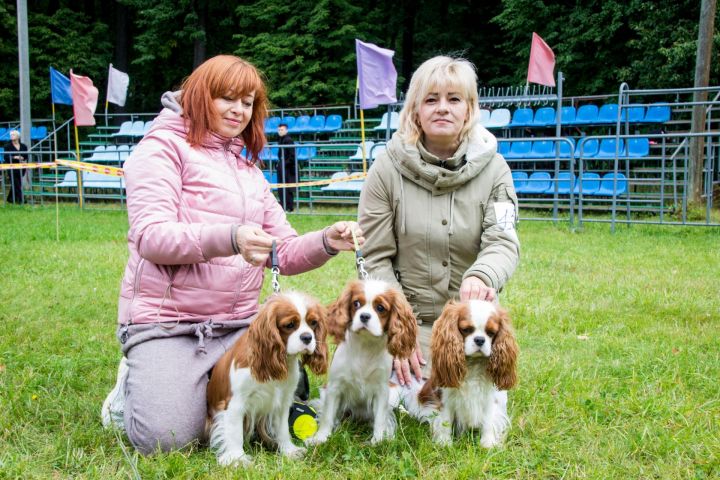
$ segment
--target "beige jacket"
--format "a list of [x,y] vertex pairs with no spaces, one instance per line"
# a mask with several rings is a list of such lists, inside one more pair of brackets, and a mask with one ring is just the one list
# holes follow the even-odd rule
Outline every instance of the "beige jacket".
[[367,240],[362,250],[366,260],[366,268],[371,276],[389,281],[401,288],[412,305],[420,322],[432,322],[439,317],[446,300],[459,297],[460,283],[468,276],[477,276],[488,286],[500,290],[515,270],[519,257],[519,241],[516,233],[517,201],[509,168],[503,157],[497,153],[497,139],[482,126],[476,126],[458,149],[454,156],[443,163],[423,148],[422,144],[406,145],[397,132],[390,141],[384,154],[380,154],[370,169],[360,197],[358,220]]

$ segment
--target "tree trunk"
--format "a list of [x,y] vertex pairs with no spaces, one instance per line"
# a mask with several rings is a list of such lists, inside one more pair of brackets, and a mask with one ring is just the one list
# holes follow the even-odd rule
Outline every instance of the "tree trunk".
[[[699,27],[694,86],[698,88],[708,86],[709,80],[713,33],[716,10],[716,0],[702,0],[700,11]],[[703,179],[705,137],[693,137],[690,139],[689,188],[688,197],[690,204],[697,206],[703,203]],[[706,105],[693,105],[691,133],[701,133],[705,131]],[[693,102],[707,102],[707,92],[694,92]]]

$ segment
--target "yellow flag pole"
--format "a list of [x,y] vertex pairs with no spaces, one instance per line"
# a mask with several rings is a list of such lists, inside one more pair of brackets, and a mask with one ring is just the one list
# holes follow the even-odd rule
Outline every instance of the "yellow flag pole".
[[[364,115],[364,111],[361,106],[360,110],[361,130],[361,144],[362,154],[363,170],[363,174],[367,174],[367,164],[365,142],[365,134]],[[356,93],[359,89],[359,75],[356,82]]]
[[[83,208],[82,179],[82,171],[78,171],[77,176],[78,194],[79,204],[80,208]],[[80,154],[78,134],[78,129],[75,123],[75,133],[76,147],[77,161],[81,160]]]

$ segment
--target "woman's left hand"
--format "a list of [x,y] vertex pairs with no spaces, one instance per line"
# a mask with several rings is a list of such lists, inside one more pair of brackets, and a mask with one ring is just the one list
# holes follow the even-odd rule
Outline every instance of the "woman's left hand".
[[328,246],[333,249],[339,251],[350,251],[354,250],[354,244],[352,232],[354,231],[359,246],[362,247],[365,241],[362,231],[356,221],[341,221],[335,223],[327,228],[325,231],[325,238]]
[[496,292],[494,288],[486,286],[484,282],[477,277],[469,276],[464,280],[462,281],[460,289],[460,300],[464,301],[476,299],[492,301],[496,298]]

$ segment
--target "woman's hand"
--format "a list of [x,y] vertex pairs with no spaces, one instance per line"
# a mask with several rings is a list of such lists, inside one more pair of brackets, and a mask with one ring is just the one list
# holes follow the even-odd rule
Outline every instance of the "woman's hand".
[[340,221],[326,228],[324,233],[326,245],[331,249],[337,251],[350,251],[354,250],[354,245],[352,232],[354,231],[360,248],[364,243],[363,233],[356,221]]
[[460,300],[465,301],[473,299],[477,299],[489,301],[494,301],[496,297],[496,293],[495,288],[487,287],[484,282],[477,277],[469,276],[464,280],[462,281],[460,289]]
[[281,242],[281,240],[268,234],[260,228],[249,226],[238,226],[236,233],[236,240],[238,249],[245,261],[255,266],[260,266],[265,264],[271,252],[273,240],[276,240],[278,247]]
[[427,364],[422,354],[422,353],[418,339],[415,350],[413,351],[408,359],[401,359],[396,357],[393,361],[393,368],[401,385],[409,385],[411,382],[411,373],[415,376],[418,381],[422,381],[422,367]]

